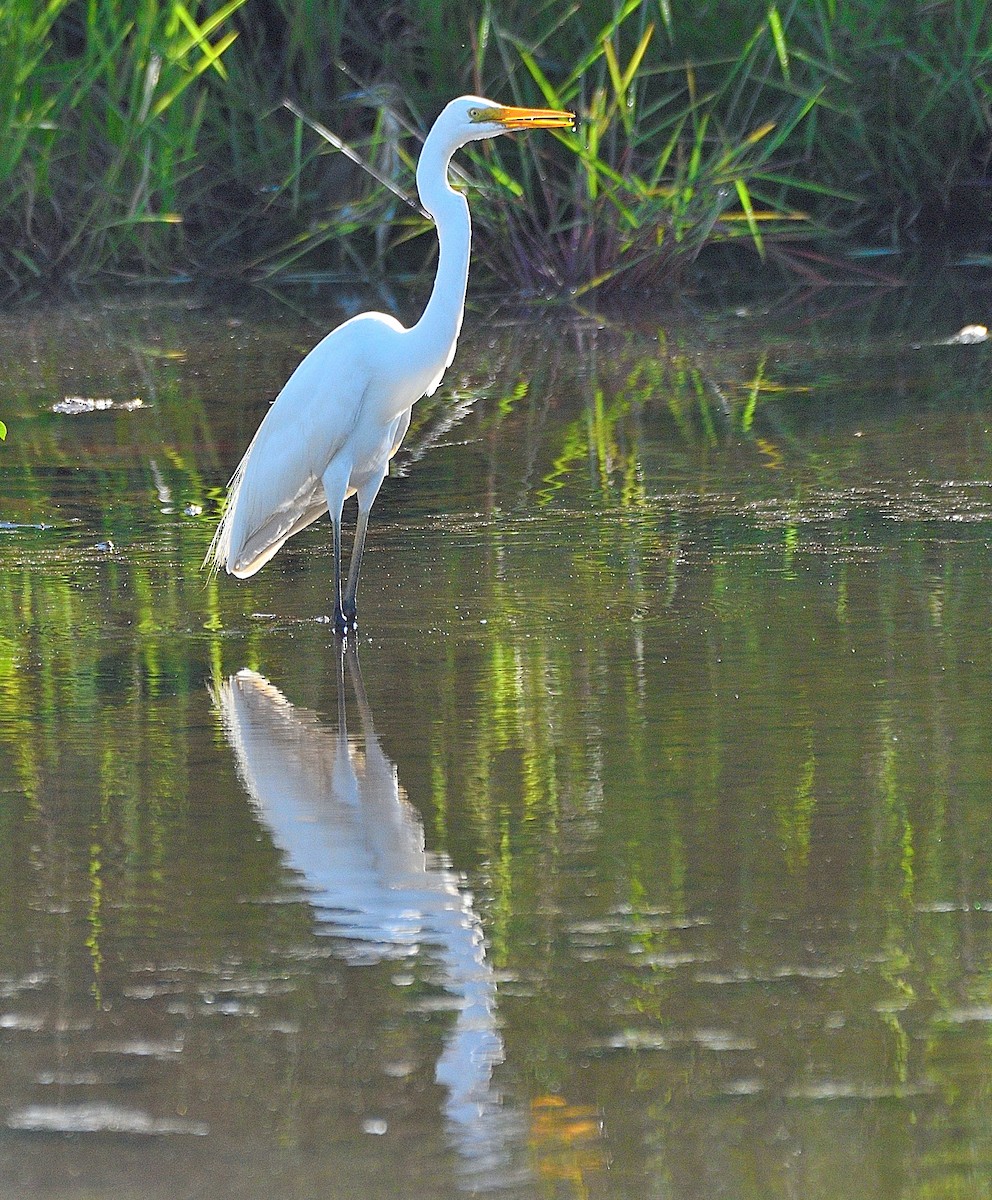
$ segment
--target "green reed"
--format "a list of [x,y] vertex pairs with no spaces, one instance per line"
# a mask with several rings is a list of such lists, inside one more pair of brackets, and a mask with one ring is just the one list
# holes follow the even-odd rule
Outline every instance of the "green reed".
[[[791,202],[803,182],[770,170],[776,154],[819,100],[819,90],[794,86],[783,74],[784,24],[773,7],[753,33],[741,57],[707,65],[720,73],[718,86],[701,87],[695,67],[652,54],[661,41],[644,0],[628,0],[601,28],[590,33],[585,27],[586,10],[573,10],[529,41],[507,28],[488,7],[464,40],[472,55],[458,70],[459,86],[524,103],[574,108],[580,121],[574,135],[501,141],[460,157],[456,172],[472,187],[479,253],[493,273],[525,291],[578,294],[619,281],[653,282],[669,278],[710,242],[746,239],[763,257],[768,240],[808,233],[810,222]],[[411,195],[418,142],[415,80],[409,86],[362,88],[355,102],[376,115],[365,136],[348,142],[325,130],[322,135],[367,170],[351,172],[343,202],[313,213],[307,229],[266,250],[265,274],[299,269],[300,258],[312,255],[329,266],[321,248],[330,240],[370,275],[383,265],[382,222],[392,223],[386,243],[401,254],[393,262],[409,261],[409,240],[430,227],[372,183],[376,164],[387,160],[397,189]],[[309,193],[324,155],[298,155],[272,190],[283,213]],[[565,74],[544,69],[553,48],[564,44],[578,64]],[[760,115],[748,91],[761,88],[775,96]],[[338,116],[339,125],[356,120],[354,111]]]
[[13,0],[0,7],[0,144],[0,270],[15,284],[25,272],[34,277],[56,274],[82,279],[104,271],[164,274],[184,263],[182,226],[192,178],[200,165],[197,158],[206,105],[206,91],[193,85],[207,72],[226,78],[223,56],[238,34],[223,28],[246,0],[230,0],[210,13],[199,3],[145,1],[129,7],[99,0],[82,5],[52,0],[38,12],[33,0]]
[[983,220],[988,196],[988,147],[992,116],[992,13],[986,5],[950,0],[937,4],[902,4],[892,0],[820,0],[814,5],[795,4],[795,20],[804,43],[845,86],[836,92],[836,105],[818,114],[809,165],[819,178],[849,186],[854,173],[860,174],[865,200],[863,214],[898,242],[907,229],[964,226]]
[[527,46],[490,16],[477,41],[498,58],[516,100],[527,101],[536,89],[549,106],[575,109],[579,118],[576,133],[558,137],[566,153],[551,156],[537,139],[520,148],[518,187],[497,145],[490,155],[496,186],[486,190],[486,218],[505,235],[492,243],[507,260],[503,271],[535,288],[566,289],[575,294],[621,282],[626,286],[670,280],[709,243],[744,239],[764,258],[768,240],[806,234],[809,223],[805,212],[795,210],[794,197],[806,186],[802,179],[774,170],[775,157],[820,99],[821,88],[794,86],[789,75],[784,24],[773,4],[736,57],[704,65],[715,69],[716,83],[703,83],[697,65],[670,62],[650,6],[638,0],[627,0],[592,38],[572,69],[554,80],[541,63],[551,42],[566,35],[561,24],[548,31],[544,40]]
[[833,232],[900,245],[908,232],[982,217],[992,116],[992,15],[965,0],[901,5],[891,0],[741,0],[740,4],[654,0],[482,4],[448,0],[402,6],[309,0],[229,0],[210,10],[209,0],[8,0],[0,5],[0,277],[9,291],[55,279],[84,280],[103,274],[166,278],[187,274],[263,277],[418,274],[434,261],[428,223],[306,126],[302,112],[404,192],[412,193],[418,138],[442,103],[461,90],[576,109],[576,133],[497,141],[459,159],[476,190],[477,253],[492,274],[524,291],[567,293],[666,285],[714,243],[735,244],[814,278],[817,269],[787,244]]

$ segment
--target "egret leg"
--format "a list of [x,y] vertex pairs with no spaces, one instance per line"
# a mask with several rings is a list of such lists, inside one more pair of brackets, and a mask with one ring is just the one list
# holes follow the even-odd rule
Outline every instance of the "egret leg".
[[333,531],[333,596],[334,600],[333,625],[336,635],[345,636],[349,629],[342,602],[342,512],[344,504],[346,487],[346,478],[342,478],[342,471],[329,469],[322,479]]
[[347,625],[344,614],[342,603],[341,534],[341,519],[339,514],[332,517],[333,539],[333,584],[334,606],[333,621],[335,632],[344,635],[347,631]]
[[357,629],[357,594],[359,578],[367,531],[370,508],[359,504],[354,542],[347,581],[343,598],[343,614],[351,629]]

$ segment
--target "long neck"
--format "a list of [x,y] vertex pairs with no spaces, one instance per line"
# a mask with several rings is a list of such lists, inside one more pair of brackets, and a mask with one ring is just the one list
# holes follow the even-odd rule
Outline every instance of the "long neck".
[[428,136],[419,161],[417,173],[418,192],[423,206],[435,220],[440,244],[439,260],[432,293],[422,316],[411,331],[426,344],[437,348],[446,360],[459,334],[462,320],[469,268],[471,237],[471,224],[468,204],[464,196],[450,187],[447,178],[447,170],[454,147]]

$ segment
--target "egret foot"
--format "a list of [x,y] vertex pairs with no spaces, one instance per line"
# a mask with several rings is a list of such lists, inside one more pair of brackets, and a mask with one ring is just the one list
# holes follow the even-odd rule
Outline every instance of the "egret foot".
[[336,607],[333,620],[334,631],[339,638],[346,639],[357,634],[357,611],[346,612]]

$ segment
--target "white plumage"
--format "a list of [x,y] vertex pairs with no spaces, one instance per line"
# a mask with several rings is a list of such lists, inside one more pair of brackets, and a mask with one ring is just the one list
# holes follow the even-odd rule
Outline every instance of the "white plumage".
[[[421,204],[436,220],[441,251],[434,288],[421,319],[408,329],[387,314],[372,312],[353,317],[327,335],[299,364],[266,414],[230,483],[226,508],[203,564],[246,579],[268,562],[288,539],[329,511],[334,539],[334,626],[342,635],[356,628],[358,581],[369,513],[392,459],[409,427],[412,404],[436,389],[453,358],[463,316],[472,229],[467,200],[448,184],[447,171],[452,154],[465,143],[516,129],[570,126],[573,115],[562,111],[502,107],[480,97],[464,96],[447,104],[427,136],[418,165],[417,181]],[[358,510],[355,540],[346,587],[341,584],[341,513],[346,498],[357,494]]]

